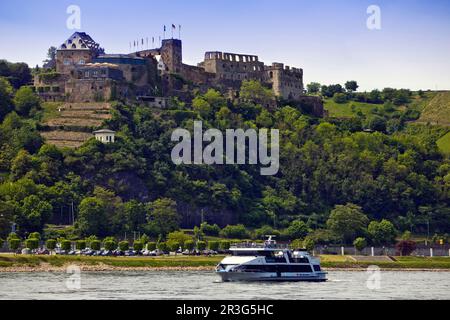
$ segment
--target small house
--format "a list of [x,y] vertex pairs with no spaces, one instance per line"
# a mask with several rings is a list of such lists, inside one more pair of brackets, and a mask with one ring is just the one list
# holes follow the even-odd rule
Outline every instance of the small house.
[[102,130],[95,131],[93,132],[95,139],[103,143],[114,143],[115,141],[115,131],[114,131],[107,129],[100,129]]

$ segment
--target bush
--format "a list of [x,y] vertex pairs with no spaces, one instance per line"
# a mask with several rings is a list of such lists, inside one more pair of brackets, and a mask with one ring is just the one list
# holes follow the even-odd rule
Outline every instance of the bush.
[[128,251],[129,249],[129,242],[127,241],[123,241],[119,242],[119,247],[120,251]]
[[25,246],[27,249],[34,250],[38,248],[39,246],[39,240],[33,238],[29,239],[31,238],[25,240]]
[[306,237],[303,242],[303,249],[304,247],[307,251],[312,252],[314,250],[315,244],[314,240],[312,238],[308,237]]
[[361,251],[365,248],[367,247],[367,242],[365,238],[359,237],[355,239],[353,243],[354,247],[360,252]]
[[98,240],[92,240],[90,243],[90,249],[96,251],[100,250],[101,248],[101,242]]
[[19,248],[21,241],[20,239],[16,238],[10,238],[12,239],[8,240],[8,244],[11,251],[15,251]]
[[303,246],[303,240],[301,239],[296,239],[292,241],[289,246],[290,246],[290,248],[294,250],[297,249],[301,249]]
[[167,244],[168,249],[172,252],[176,252],[180,247],[180,242],[178,241],[173,240],[169,240],[168,239]]
[[227,241],[223,240],[225,241],[220,241],[219,249],[223,251],[225,251],[229,250],[231,245],[230,241]]
[[166,242],[159,242],[157,245],[157,249],[158,249],[163,252],[167,252],[168,251],[168,247]]
[[4,240],[0,238],[0,249],[4,247],[3,246],[5,242]]
[[157,247],[156,242],[148,242],[147,245],[147,250],[152,251],[156,250]]
[[305,237],[308,233],[308,228],[305,222],[298,220],[292,222],[290,226],[287,228],[285,233],[288,238],[291,239],[304,239]]
[[133,245],[133,249],[136,251],[142,251],[143,249],[143,243],[140,241],[134,241]]
[[183,247],[185,242],[189,240],[192,240],[192,237],[188,235],[181,231],[174,231],[176,232],[169,233],[167,237],[167,241],[174,241],[179,243],[181,247]]
[[84,250],[86,247],[86,241],[84,240],[78,240],[76,243],[76,249],[79,250]]
[[45,242],[45,246],[48,250],[52,251],[55,250],[57,243],[58,242],[54,239],[49,239]]
[[343,93],[335,93],[333,97],[334,102],[339,103],[337,104],[342,104],[347,102],[348,100],[347,95]]
[[380,222],[375,221],[371,221],[368,227],[368,232],[373,242],[378,245],[388,245],[394,243],[396,238],[397,232],[394,226],[390,221],[384,219]]
[[248,233],[247,230],[244,225],[240,224],[241,225],[229,225],[222,229],[220,233],[221,236],[225,238],[232,238],[243,239],[248,237]]
[[105,250],[110,251],[116,250],[118,246],[116,241],[111,239],[108,239],[108,240],[104,242],[104,244]]
[[72,242],[69,240],[62,240],[60,244],[61,245],[61,249],[66,251],[70,251],[72,246]]
[[209,241],[208,244],[208,248],[209,250],[218,251],[219,249],[219,242],[217,241]]
[[197,244],[197,249],[201,251],[202,251],[206,249],[206,242],[204,241],[198,241]]
[[271,226],[265,225],[258,229],[256,229],[254,235],[255,239],[261,239],[268,235],[280,236],[280,232],[279,231],[272,228]]
[[38,232],[35,232],[31,233],[28,237],[28,239],[35,239],[40,240],[41,238],[40,233]]
[[401,256],[407,256],[411,255],[411,253],[415,251],[417,246],[415,241],[407,240],[403,240],[399,242],[396,245],[397,254]]
[[205,235],[212,236],[219,236],[221,230],[219,226],[217,224],[211,225],[210,225],[206,222],[205,222],[201,224],[200,229]]
[[193,240],[189,240],[184,243],[184,249],[186,250],[193,251],[195,247],[195,242]]

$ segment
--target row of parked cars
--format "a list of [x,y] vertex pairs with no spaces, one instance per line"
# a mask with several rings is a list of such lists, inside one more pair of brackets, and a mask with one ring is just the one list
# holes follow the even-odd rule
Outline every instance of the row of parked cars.
[[[162,251],[158,249],[152,251],[145,249],[140,251],[132,250],[122,251],[118,249],[113,251],[107,250],[93,250],[88,248],[81,250],[72,250],[68,251],[57,248],[54,252],[58,255],[72,255],[95,256],[105,256],[103,257],[112,256],[157,256],[168,255],[171,253],[167,251]],[[190,255],[198,256],[202,255],[209,256],[218,254],[218,252],[211,250],[191,250],[193,251],[179,249],[175,254]],[[33,250],[30,252],[25,249],[20,253],[25,254],[49,255],[52,253],[46,249],[41,249]]]

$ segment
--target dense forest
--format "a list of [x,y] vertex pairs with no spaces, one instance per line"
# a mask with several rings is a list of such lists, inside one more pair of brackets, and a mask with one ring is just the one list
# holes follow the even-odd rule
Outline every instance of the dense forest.
[[[92,139],[77,149],[61,149],[45,144],[38,131],[45,106],[27,85],[30,71],[24,73],[24,67],[2,62],[0,71],[0,239],[8,236],[14,223],[20,236],[42,231],[45,238],[59,237],[58,231],[48,225],[75,225],[65,230],[64,236],[77,238],[95,235],[99,237],[118,236],[136,231],[157,238],[182,228],[191,229],[205,221],[204,231],[223,235],[233,237],[249,236],[248,232],[286,234],[295,240],[311,233],[317,242],[333,241],[338,234],[340,241],[351,242],[384,223],[397,232],[432,233],[450,233],[450,161],[435,145],[444,130],[433,126],[409,124],[408,99],[421,93],[397,90],[377,91],[377,100],[380,106],[376,113],[368,116],[361,114],[349,119],[316,118],[286,102],[279,102],[280,107],[269,110],[262,107],[264,99],[272,99],[271,91],[256,82],[243,82],[239,101],[230,101],[213,88],[204,93],[196,92],[192,103],[185,103],[173,98],[168,109],[156,110],[145,106],[117,101],[113,102],[113,117],[104,125],[117,132],[116,143],[107,145]],[[280,172],[275,176],[261,176],[258,165],[174,165],[170,157],[173,146],[170,135],[178,127],[192,130],[194,120],[202,120],[204,129],[255,128],[275,128],[280,130]],[[363,99],[351,83],[348,88],[329,93],[330,87],[322,88],[326,94],[339,99]],[[403,109],[392,106],[405,105]]]

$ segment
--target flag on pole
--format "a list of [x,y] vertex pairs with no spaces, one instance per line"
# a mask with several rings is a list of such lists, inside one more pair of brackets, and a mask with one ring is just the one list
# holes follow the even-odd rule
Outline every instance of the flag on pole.
[[180,23],[179,26],[179,30],[178,28],[179,32],[179,39],[181,39],[181,27],[182,27]]

